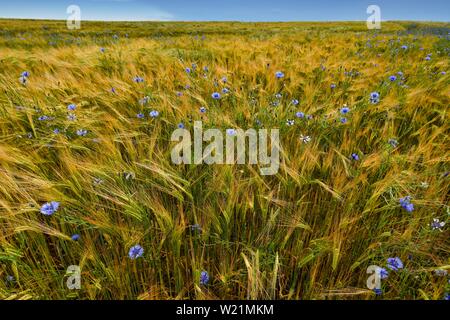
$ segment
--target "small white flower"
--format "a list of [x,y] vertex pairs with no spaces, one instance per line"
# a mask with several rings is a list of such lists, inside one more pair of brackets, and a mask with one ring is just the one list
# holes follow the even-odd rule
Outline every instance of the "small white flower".
[[22,76],[19,78],[19,82],[24,85],[27,83],[27,77],[23,76]]
[[124,171],[123,176],[126,180],[130,180],[135,179],[135,173],[133,172],[125,172]]
[[429,186],[430,185],[426,182],[421,182],[420,187],[423,189],[427,189]]
[[435,218],[434,218],[432,223],[431,224],[432,229],[435,230],[440,230],[444,227],[446,223],[442,221],[442,223],[439,219]]
[[447,270],[443,269],[437,269],[435,270],[434,271],[435,275],[441,277],[445,277],[447,274],[448,273]]
[[300,135],[300,139],[301,139],[303,143],[309,143],[311,141],[311,137],[310,136],[306,136]]

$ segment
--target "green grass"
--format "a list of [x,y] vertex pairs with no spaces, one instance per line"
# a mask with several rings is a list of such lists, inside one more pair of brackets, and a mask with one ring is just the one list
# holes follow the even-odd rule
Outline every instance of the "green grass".
[[[449,24],[401,22],[386,22],[380,32],[368,31],[364,23],[83,23],[80,31],[68,31],[62,21],[0,20],[0,299],[442,299],[448,290],[448,277],[435,275],[434,269],[450,269],[448,224],[441,231],[430,228],[434,217],[448,223],[449,214],[449,81]],[[195,120],[203,120],[203,128],[259,128],[280,128],[281,166],[277,176],[261,176],[256,165],[175,165],[170,162],[171,135],[181,121],[191,130]],[[385,266],[388,257],[400,257],[405,267],[382,281],[383,294],[378,297],[366,287],[368,265]],[[82,267],[82,290],[66,289],[66,269],[72,264]],[[48,201],[61,201],[60,209],[50,217],[40,214],[40,207]],[[143,258],[129,260],[128,250],[137,243],[144,248]],[[398,199],[410,195],[416,210],[409,212],[402,209]],[[76,121],[67,120],[67,104],[76,103]],[[214,102],[211,94],[227,86],[231,92]],[[206,270],[211,278],[207,286],[199,284],[200,272]],[[382,96],[378,104],[369,103],[370,93],[376,91]],[[345,103],[351,109],[342,125],[340,110]],[[23,71],[31,72],[26,86],[18,80]],[[294,117],[298,110],[314,117],[309,120]],[[88,129],[86,137],[76,136],[76,129]],[[149,111],[158,110],[161,116],[150,120]],[[309,135],[312,141],[304,145],[299,135]],[[184,71],[194,63],[198,67],[190,75]],[[285,77],[278,81],[274,72],[283,70]],[[134,76],[144,77],[145,83],[133,83]],[[388,76],[404,73],[393,83]],[[388,144],[389,139],[399,140],[396,148]],[[76,233],[82,235],[78,242],[69,238]],[[295,119],[295,126],[286,126],[287,119]],[[360,161],[352,161],[350,154],[357,153]],[[150,99],[144,106],[138,102],[146,96]],[[145,112],[145,119],[137,119],[138,112]],[[43,114],[53,120],[38,121]],[[281,92],[278,106],[271,106]],[[291,99],[299,99],[299,106],[292,105]],[[205,114],[198,112],[201,106],[208,108]],[[201,233],[190,228],[198,223]],[[204,77],[203,66],[210,68]]]

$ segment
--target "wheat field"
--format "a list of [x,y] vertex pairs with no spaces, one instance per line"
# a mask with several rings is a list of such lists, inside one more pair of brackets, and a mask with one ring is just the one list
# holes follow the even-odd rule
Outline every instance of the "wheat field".
[[[0,20],[0,299],[364,299],[448,299],[450,258],[449,233],[449,78],[449,23],[386,22],[381,30],[368,30],[364,22],[334,23],[117,23],[83,22],[80,30],[68,31],[64,21]],[[280,168],[276,175],[262,176],[257,165],[176,165],[171,162],[172,132],[181,126],[191,130],[195,121],[202,121],[204,128],[279,128],[281,141]],[[371,290],[366,285],[369,265],[378,265],[382,271],[381,290]],[[68,266],[81,267],[81,290],[67,289]]]

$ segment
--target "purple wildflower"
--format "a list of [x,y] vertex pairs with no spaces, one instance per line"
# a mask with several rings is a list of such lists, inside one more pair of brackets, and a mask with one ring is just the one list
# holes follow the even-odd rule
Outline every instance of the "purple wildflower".
[[393,258],[388,258],[387,261],[387,267],[390,269],[394,271],[398,271],[398,270],[403,268],[403,264],[399,257],[395,257]]
[[200,284],[203,285],[207,285],[209,281],[209,275],[207,271],[202,271],[200,275]]
[[155,110],[153,110],[149,113],[150,117],[155,118],[159,116],[159,112]]
[[53,202],[46,203],[41,207],[40,212],[45,215],[51,215],[55,213],[58,209],[60,204],[60,202],[52,201]]
[[275,74],[276,78],[279,79],[283,78],[285,76],[283,72],[279,71],[278,70]]
[[71,236],[71,239],[74,241],[78,241],[80,239],[80,235],[79,234],[75,234]]
[[297,112],[296,115],[297,118],[304,118],[305,116],[306,115],[302,112]]
[[411,202],[411,197],[409,196],[405,196],[407,197],[402,198],[399,200],[401,207],[407,211],[408,212],[410,212],[414,211],[414,206]]
[[128,254],[130,259],[132,259],[133,260],[143,256],[144,252],[144,250],[140,245],[136,245],[132,247],[131,247]]

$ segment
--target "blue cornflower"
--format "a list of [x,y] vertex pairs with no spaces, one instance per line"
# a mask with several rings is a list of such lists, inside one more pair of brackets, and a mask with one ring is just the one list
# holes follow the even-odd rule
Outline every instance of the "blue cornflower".
[[181,92],[177,91],[176,94],[179,98],[180,97],[184,94]]
[[207,285],[209,281],[209,275],[207,271],[202,271],[200,275],[200,284],[203,285]]
[[356,161],[359,161],[359,157],[358,154],[354,153],[352,153],[351,156],[352,159]]
[[25,72],[22,72],[21,76],[23,77],[28,78],[30,74],[28,71],[23,71]]
[[146,116],[142,113],[138,113],[137,116],[138,119],[142,119]]
[[80,239],[80,235],[79,234],[75,234],[71,236],[71,239],[74,241],[78,241]]
[[49,117],[44,115],[42,116],[41,116],[37,119],[40,121],[44,121],[49,120]]
[[87,134],[87,130],[85,129],[78,129],[76,132],[77,135],[80,136],[86,136]]
[[60,133],[60,129],[56,128],[53,130],[54,135],[55,134],[59,134]]
[[223,76],[225,77],[222,77],[221,81],[224,83],[227,83],[228,79],[227,81],[227,77]]
[[223,94],[226,94],[230,92],[231,91],[227,88],[223,88],[222,91]]
[[101,47],[103,48],[100,48],[100,50],[103,54],[105,52],[105,48]]
[[302,112],[297,112],[296,115],[297,118],[304,118],[305,116],[306,115]]
[[145,82],[144,81],[144,79],[138,76],[137,76],[133,78],[134,82],[139,83]]
[[6,278],[7,282],[12,282],[16,279],[11,275],[8,275]]
[[52,201],[53,202],[46,203],[41,207],[40,212],[45,215],[51,215],[55,213],[58,209],[60,204],[60,202]]
[[274,96],[278,99],[281,99],[282,98],[282,94],[280,93],[278,93]]
[[149,113],[150,117],[155,118],[159,116],[159,112],[155,110],[153,110]]
[[191,73],[191,69],[188,67],[185,68],[186,73],[189,73],[187,74]]
[[372,92],[370,95],[370,102],[373,104],[377,104],[379,102],[380,98],[380,94],[377,92]]
[[449,301],[450,299],[450,292],[449,294],[448,292],[444,294],[444,300]]
[[378,288],[374,288],[376,289],[373,289],[374,293],[377,295],[382,295],[382,289]]
[[111,89],[111,92],[115,94],[116,92],[116,90],[113,86]]
[[134,259],[133,260],[143,256],[144,252],[144,250],[140,245],[136,245],[132,247],[131,247],[128,254],[130,259]]
[[403,205],[409,203],[410,203],[411,199],[411,196],[407,196],[405,197],[400,199],[399,201],[401,205]]
[[216,92],[215,91],[212,95],[212,98],[217,100],[218,99],[222,98],[221,97],[220,93]]
[[74,104],[69,104],[67,108],[69,111],[74,111],[76,109],[76,105]]
[[333,89],[337,88],[336,87],[336,84],[331,84],[330,88]]
[[383,280],[384,279],[388,278],[389,273],[388,272],[385,268],[379,268],[378,270],[380,278],[381,279]]
[[403,264],[400,258],[396,257],[394,258],[388,258],[387,261],[387,267],[392,270],[394,271],[398,271],[398,269],[402,269],[403,268]]
[[340,122],[343,124],[347,123],[347,118],[343,117],[341,119],[340,117]]
[[283,72],[279,71],[278,70],[275,74],[276,78],[279,79],[283,78],[285,76]]
[[341,108],[340,112],[343,114],[347,114],[350,110],[347,106],[343,106],[345,107]]
[[185,127],[186,126],[182,123],[180,123],[176,126],[180,129],[184,129]]
[[293,120],[288,119],[286,122],[287,126],[293,126],[295,123],[295,121]]
[[402,208],[409,212],[415,211],[414,210],[414,205],[410,202],[412,197],[408,196],[407,197],[401,198],[399,201]]
[[74,114],[69,114],[67,117],[68,120],[72,121],[76,120],[76,115]]
[[394,75],[393,75],[389,77],[389,79],[392,83],[393,82],[397,80],[397,77]]
[[306,116],[307,120],[312,120],[313,119],[313,115],[308,115]]
[[200,113],[205,113],[206,112],[206,108],[204,107],[202,107],[199,109]]
[[393,148],[394,146],[394,148],[398,146],[398,141],[395,139],[392,138],[388,140],[388,144],[390,144]]
[[230,136],[235,136],[237,133],[238,132],[234,129],[226,129],[226,134]]
[[294,105],[298,105],[299,103],[300,102],[296,99],[294,99],[290,102]]

